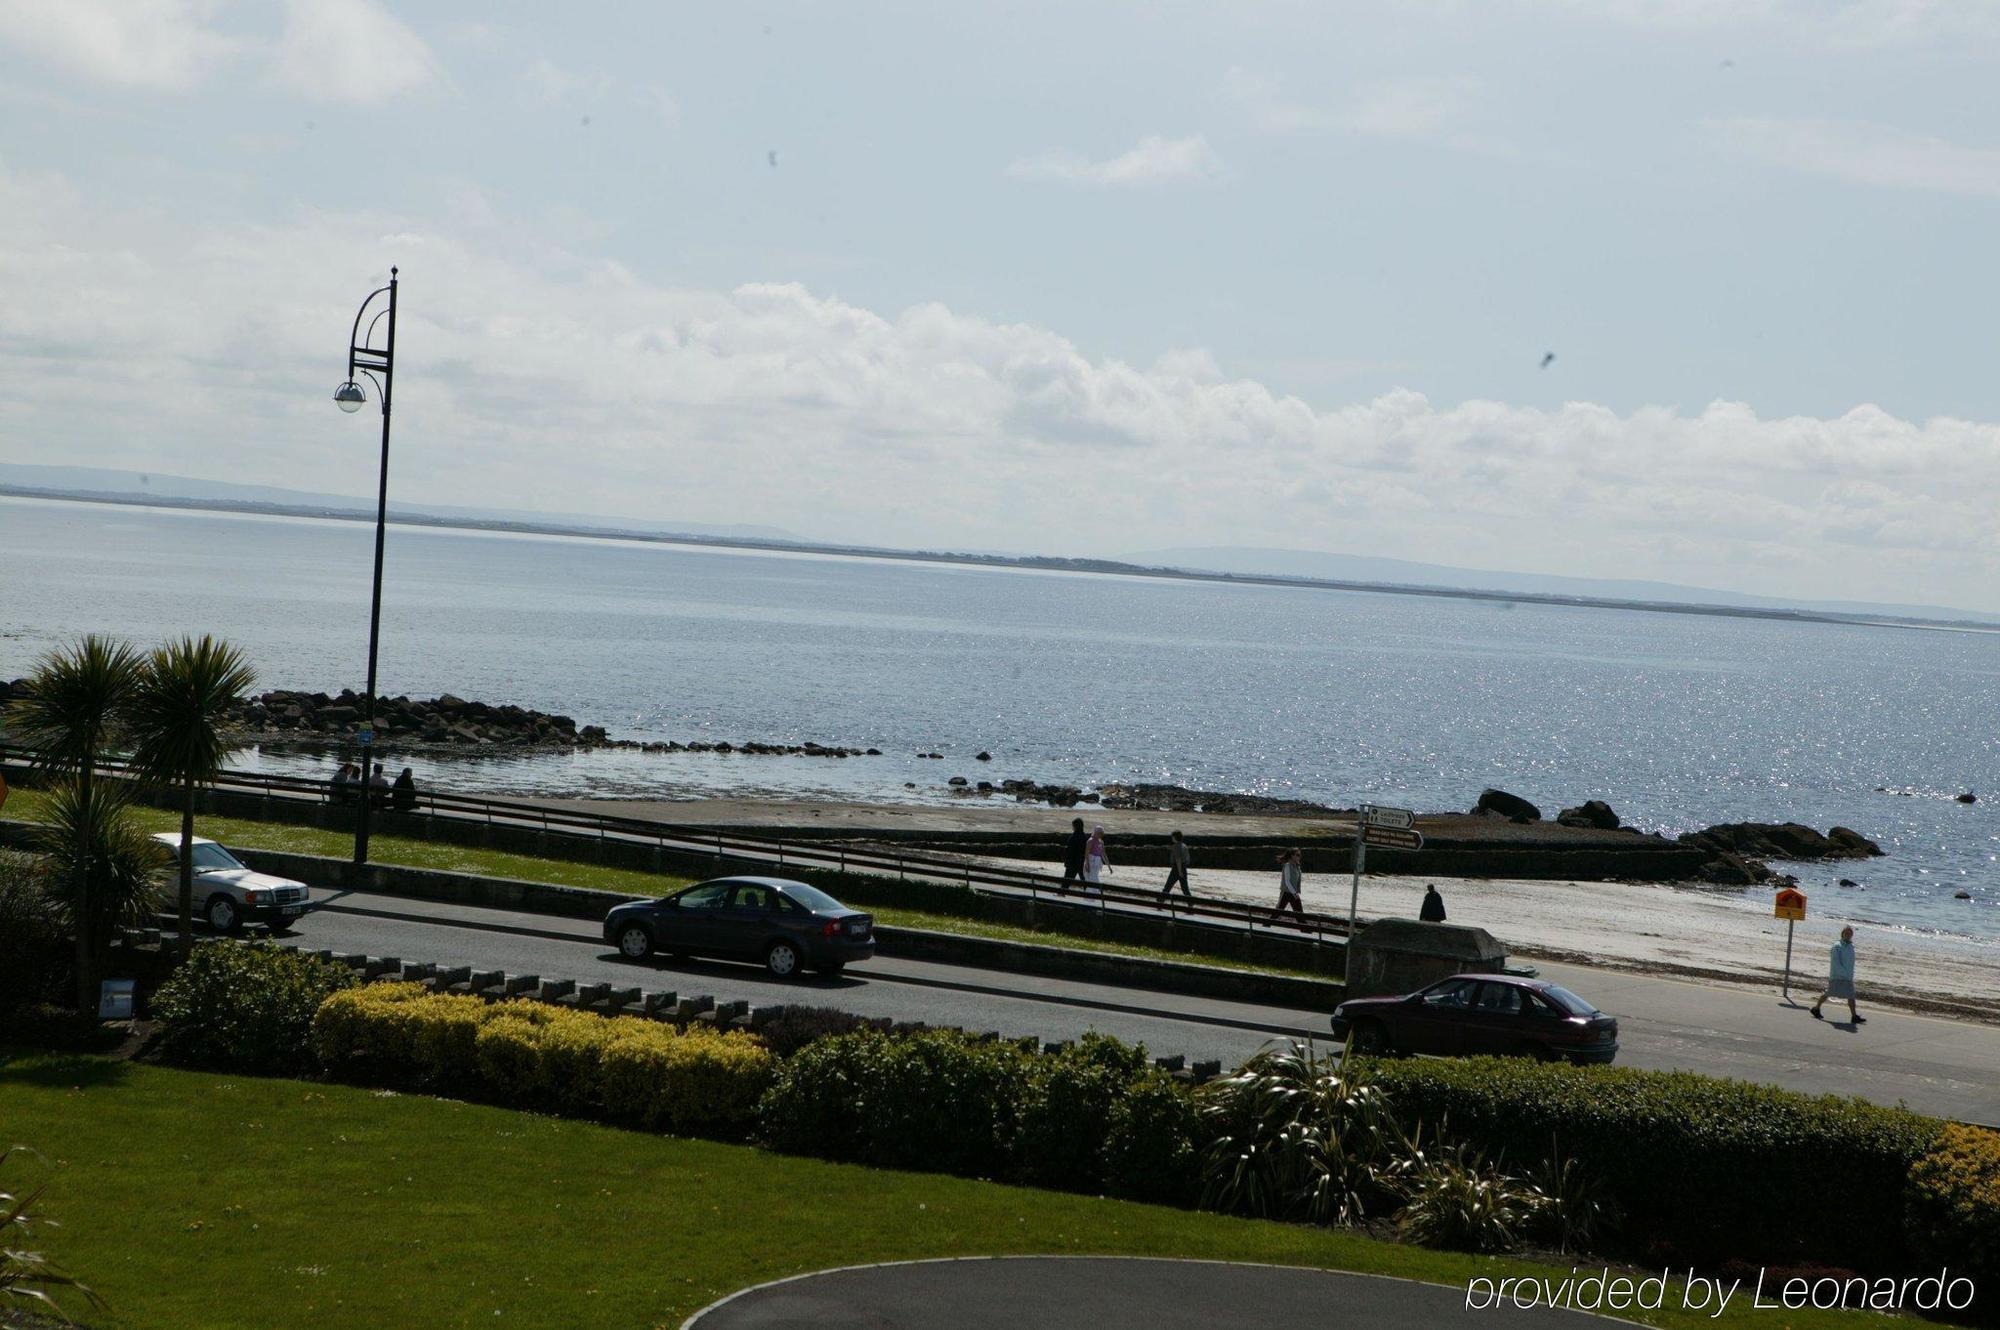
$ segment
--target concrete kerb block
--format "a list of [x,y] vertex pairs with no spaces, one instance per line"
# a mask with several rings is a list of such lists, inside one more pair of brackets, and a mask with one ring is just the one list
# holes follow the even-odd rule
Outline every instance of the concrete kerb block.
[[161,943],[162,931],[155,927],[140,929],[142,943],[147,946],[156,947]]
[[749,1002],[741,1000],[716,1003],[714,1011],[718,1023],[724,1023],[748,1014]]
[[398,973],[401,968],[400,958],[392,957],[374,957],[367,959],[363,968],[365,978],[372,980],[381,977]]
[[537,999],[544,1002],[553,1002],[563,997],[571,995],[576,988],[573,980],[549,979],[541,982],[536,992]]
[[365,970],[369,962],[370,958],[364,954],[350,953],[342,953],[331,956],[331,959],[352,969]]
[[498,990],[497,996],[505,996],[506,975],[503,971],[495,969],[469,970],[464,980],[467,992],[476,995],[485,996]]
[[592,1006],[605,1001],[610,994],[610,984],[602,982],[594,982],[578,986],[575,991],[575,1003],[580,1008]]
[[324,962],[332,962],[336,960],[336,953],[329,949],[321,948],[312,952],[314,959]]
[[427,962],[406,962],[401,966],[400,976],[403,981],[421,983],[435,978],[438,968],[437,963]]
[[1221,1075],[1221,1061],[1216,1059],[1195,1062],[1192,1067],[1192,1074],[1198,1083],[1217,1078]]
[[704,1014],[713,1011],[715,999],[707,994],[681,999],[674,1007],[674,1019],[678,1022],[685,1022],[697,1019]]
[[469,984],[473,972],[469,966],[436,967],[434,974],[434,987],[441,991],[462,984]]
[[504,992],[507,997],[533,993],[538,987],[541,981],[539,976],[534,974],[509,975],[504,982]]
[[1045,1042],[1041,1051],[1046,1055],[1057,1055],[1072,1045],[1070,1040]]
[[672,991],[645,990],[641,992],[640,1003],[643,1013],[650,1017],[669,1017],[678,1002],[678,994]]
[[771,1004],[752,1007],[749,1013],[749,1025],[752,1030],[761,1030],[783,1015],[789,1008],[783,1004]]
[[971,1034],[971,1041],[977,1044],[990,1044],[999,1042],[999,1032],[995,1030],[986,1030]]
[[605,999],[608,1009],[615,1014],[623,1012],[627,1009],[637,1007],[640,1001],[640,989],[636,987],[621,987],[609,989]]
[[1176,1054],[1154,1058],[1154,1065],[1161,1070],[1169,1072],[1176,1072],[1182,1070],[1186,1063],[1184,1055]]

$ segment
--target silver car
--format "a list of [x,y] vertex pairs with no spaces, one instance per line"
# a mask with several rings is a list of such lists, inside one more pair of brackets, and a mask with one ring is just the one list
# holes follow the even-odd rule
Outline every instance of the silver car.
[[[190,843],[193,866],[193,910],[218,933],[235,933],[246,922],[264,922],[274,933],[287,931],[307,910],[311,891],[304,883],[251,870],[215,840],[197,837]],[[176,875],[172,892],[177,892],[180,839],[176,833],[156,833],[153,838],[165,848]]]

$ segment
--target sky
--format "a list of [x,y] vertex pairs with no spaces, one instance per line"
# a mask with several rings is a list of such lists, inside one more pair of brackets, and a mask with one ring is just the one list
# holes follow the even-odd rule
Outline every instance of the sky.
[[356,494],[373,490],[378,416],[333,408],[355,305],[401,265],[392,493],[399,500],[780,526],[812,539],[1082,556],[1186,545],[1283,546],[1534,572],[1666,580],[1783,596],[1923,602],[2000,611],[2000,384],[1993,370],[2000,184],[2000,6],[1908,0],[1402,0],[1392,3],[627,4],[342,0],[0,0],[0,461],[117,467]]

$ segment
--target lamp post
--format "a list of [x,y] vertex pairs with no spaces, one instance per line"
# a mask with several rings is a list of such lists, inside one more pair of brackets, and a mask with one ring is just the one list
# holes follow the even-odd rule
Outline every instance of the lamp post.
[[[353,861],[357,866],[367,863],[374,787],[371,783],[377,685],[377,670],[384,552],[398,280],[396,267],[392,267],[390,284],[371,293],[357,311],[350,338],[348,376],[335,392],[334,400],[343,412],[356,413],[368,398],[356,376],[365,376],[376,384],[381,414],[381,449],[364,716],[358,742],[363,759]],[[383,295],[388,298],[363,331],[362,320]],[[375,343],[376,327],[387,318],[386,342],[378,347]]]

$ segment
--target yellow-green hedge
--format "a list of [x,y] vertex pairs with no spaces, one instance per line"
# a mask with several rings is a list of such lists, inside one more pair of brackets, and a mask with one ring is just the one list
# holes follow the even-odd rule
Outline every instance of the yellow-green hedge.
[[1935,1146],[1912,1166],[1906,1190],[1906,1225],[1912,1248],[1923,1258],[1974,1278],[1982,1290],[1993,1288],[1995,1293],[1979,1300],[1987,1321],[1993,1320],[1997,1311],[1990,1305],[2000,1300],[2000,1132],[1970,1125],[1952,1124],[1945,1126]]
[[334,1077],[481,1097],[570,1115],[596,1117],[647,1128],[699,1134],[741,1135],[776,1073],[776,1058],[751,1036],[694,1028],[682,1034],[665,1025],[636,1018],[603,1016],[524,1000],[492,1004],[476,998],[428,993],[417,984],[393,983],[342,991],[321,1005],[313,1024],[313,1049],[322,1066]]

